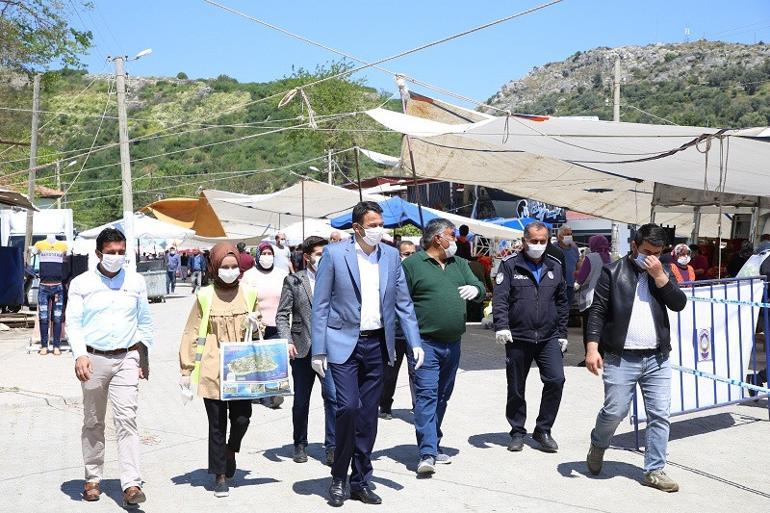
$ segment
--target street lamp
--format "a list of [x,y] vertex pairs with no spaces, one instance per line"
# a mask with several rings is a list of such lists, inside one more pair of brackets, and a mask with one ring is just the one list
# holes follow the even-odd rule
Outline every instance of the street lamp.
[[126,239],[126,262],[129,269],[135,269],[134,236],[133,218],[134,214],[132,182],[130,159],[125,90],[125,71],[124,67],[126,61],[135,61],[152,53],[152,49],[144,49],[131,58],[124,56],[107,57],[115,64],[115,69],[119,127],[119,140],[121,168],[124,232]]

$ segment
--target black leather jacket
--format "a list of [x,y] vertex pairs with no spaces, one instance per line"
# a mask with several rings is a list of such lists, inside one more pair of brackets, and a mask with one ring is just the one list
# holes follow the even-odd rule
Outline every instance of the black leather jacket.
[[519,254],[503,261],[499,269],[493,294],[493,320],[496,331],[510,330],[514,341],[539,343],[558,338],[567,338],[567,329],[569,313],[566,292],[566,286],[561,267],[556,259],[544,258],[540,284],[536,282],[523,254]]
[[619,354],[623,351],[639,278],[649,280],[649,286],[653,299],[651,305],[656,331],[659,351],[667,354],[671,351],[670,336],[670,327],[667,308],[673,311],[682,311],[686,306],[687,298],[677,285],[669,270],[664,265],[664,270],[669,276],[669,281],[663,288],[658,288],[651,276],[638,268],[629,255],[605,266],[595,289],[593,302],[589,312],[587,330],[587,341],[592,342],[599,341],[601,351]]

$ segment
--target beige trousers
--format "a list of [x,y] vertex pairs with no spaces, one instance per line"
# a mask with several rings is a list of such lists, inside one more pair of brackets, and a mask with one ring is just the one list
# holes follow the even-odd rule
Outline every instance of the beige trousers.
[[84,411],[84,421],[82,431],[82,448],[85,467],[85,481],[101,481],[103,473],[105,448],[105,417],[108,399],[112,404],[115,430],[117,438],[119,471],[122,491],[132,486],[141,486],[139,467],[140,444],[136,420],[138,404],[139,354],[137,350],[118,355],[108,356],[89,354],[92,368],[92,375],[88,381],[82,383]]

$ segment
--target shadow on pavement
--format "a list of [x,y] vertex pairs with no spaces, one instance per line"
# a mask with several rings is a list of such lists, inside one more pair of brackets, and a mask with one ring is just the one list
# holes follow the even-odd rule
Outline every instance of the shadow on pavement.
[[[751,416],[743,415],[737,415],[729,413],[718,413],[712,415],[679,421],[671,423],[669,441],[674,441],[690,437],[706,434],[733,427],[756,422],[762,422],[763,419]],[[615,436],[612,441],[613,445],[624,447],[632,448],[636,447],[635,433],[632,431]],[[640,427],[639,434],[640,445],[644,446],[645,434],[645,429]]]
[[[310,496],[314,495],[320,497],[325,500],[328,500],[328,490],[331,483],[331,477],[324,477],[308,480],[298,481],[293,484],[293,490],[297,495]],[[372,490],[377,490],[377,484],[399,491],[403,489],[403,486],[391,480],[374,476],[370,485]],[[349,497],[349,484],[346,483],[346,497]]]
[[[267,449],[262,453],[264,457],[270,461],[278,463],[286,461],[293,463],[294,445],[292,444],[287,444],[278,448]],[[325,448],[322,444],[314,443],[306,446],[306,451],[310,459],[313,459],[325,465],[326,459],[326,453]]]
[[[419,461],[418,447],[414,444],[404,444],[385,449],[379,450],[374,452],[370,458],[374,461],[383,458],[388,458],[402,465],[409,471],[416,472]],[[441,447],[441,451],[451,457],[458,455],[460,450],[451,447]]]
[[[198,469],[182,475],[172,477],[171,480],[175,485],[188,485],[194,487],[200,487],[213,492],[214,476],[205,469]],[[235,488],[245,486],[258,485],[281,482],[279,480],[269,477],[265,477],[250,479],[248,477],[251,471],[241,470],[239,469],[230,481],[230,486]]]
[[623,462],[605,460],[601,473],[597,476],[592,475],[587,469],[585,461],[564,462],[557,465],[557,470],[561,476],[568,478],[575,478],[579,475],[598,480],[604,480],[622,477],[639,482],[643,478],[644,474],[642,469],[636,466]]
[[512,436],[507,432],[499,432],[497,433],[486,433],[473,435],[468,438],[468,442],[474,447],[483,449],[487,449],[493,446],[499,446],[507,448]]
[[[123,508],[123,493],[119,479],[104,479],[100,481],[101,498],[100,501],[106,496],[113,500],[120,508]],[[82,493],[85,482],[81,479],[67,481],[62,483],[60,488],[62,492],[68,496],[74,501],[86,503],[82,497]],[[143,513],[142,509],[133,506],[130,511],[139,513]]]

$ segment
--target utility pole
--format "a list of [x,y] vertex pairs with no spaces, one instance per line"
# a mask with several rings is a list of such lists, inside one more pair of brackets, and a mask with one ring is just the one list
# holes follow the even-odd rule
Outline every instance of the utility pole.
[[[35,180],[37,161],[38,129],[39,125],[40,81],[40,74],[35,74],[33,81],[33,97],[30,153],[28,183],[28,197],[31,203],[34,204],[35,186]],[[25,246],[24,250],[25,262],[29,264],[30,256],[30,246],[32,246],[33,236],[34,210],[28,209],[26,219]]]
[[112,59],[115,64],[116,85],[119,123],[119,141],[121,168],[122,198],[123,212],[124,234],[126,238],[126,263],[130,269],[135,269],[133,217],[133,199],[132,180],[129,145],[125,91],[125,56],[117,56]]
[[333,150],[329,149],[328,148],[327,153],[327,164],[328,182],[329,186],[334,184],[333,175],[332,151]]
[[[56,187],[58,192],[61,192],[61,187],[62,187],[61,183],[60,162],[58,159],[55,164],[56,180]],[[61,209],[62,202],[62,198],[63,197],[59,196],[56,201],[56,208]]]
[[[613,115],[613,122],[620,122],[620,60],[618,57],[615,62],[614,71],[614,86]],[[611,227],[611,253],[620,258],[619,249],[619,224],[615,221],[613,221]]]

